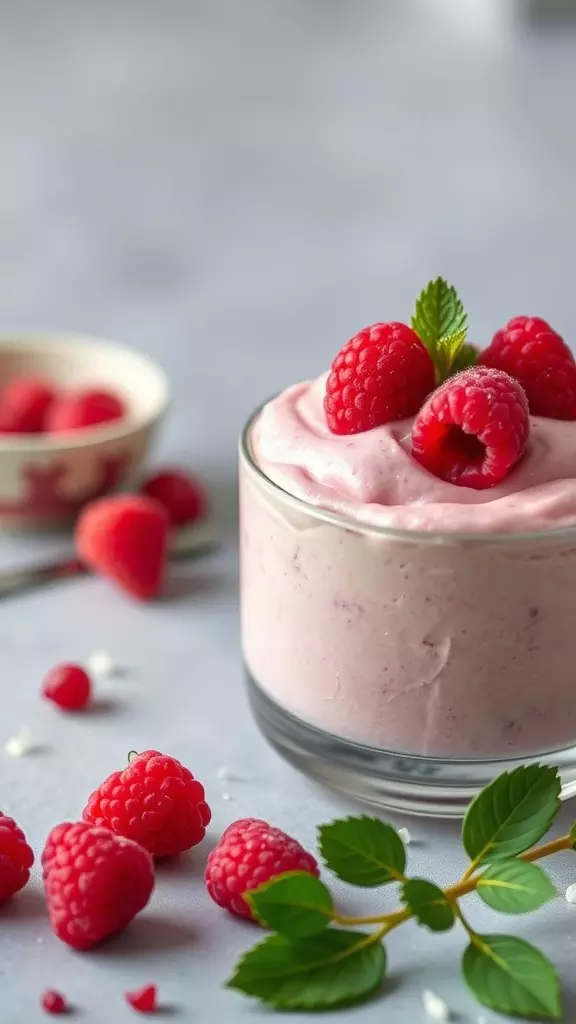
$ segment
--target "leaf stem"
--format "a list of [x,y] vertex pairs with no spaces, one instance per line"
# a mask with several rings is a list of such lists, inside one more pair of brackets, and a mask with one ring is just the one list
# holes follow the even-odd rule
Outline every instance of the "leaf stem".
[[[380,937],[380,931],[385,935],[394,928],[408,920],[413,916],[410,910],[403,908],[387,914],[350,917],[335,912],[333,916],[333,922],[346,927],[362,925],[379,924],[383,926],[377,933]],[[459,881],[444,890],[444,895],[453,907],[455,913],[471,936],[474,934],[465,920],[457,903],[457,899],[474,891],[482,874],[477,872],[478,865],[473,861]],[[539,846],[535,847],[519,855],[518,859],[528,862],[532,862],[565,850],[572,849],[573,841],[569,834]]]

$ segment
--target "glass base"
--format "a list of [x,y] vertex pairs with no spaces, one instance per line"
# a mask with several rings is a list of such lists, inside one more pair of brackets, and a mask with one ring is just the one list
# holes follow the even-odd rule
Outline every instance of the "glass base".
[[246,669],[249,698],[255,719],[264,737],[287,761],[308,776],[355,799],[389,810],[429,817],[462,818],[471,799],[498,774],[524,764],[538,762],[558,766],[561,771],[563,800],[576,795],[576,747],[543,753],[536,757],[475,759],[442,758],[404,754],[372,747],[335,735],[308,724],[281,707],[264,692]]

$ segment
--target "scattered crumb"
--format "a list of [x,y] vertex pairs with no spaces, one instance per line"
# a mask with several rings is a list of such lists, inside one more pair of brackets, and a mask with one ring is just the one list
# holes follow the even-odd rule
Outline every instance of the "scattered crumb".
[[37,937],[36,941],[38,944],[42,944],[44,940],[42,936],[38,936],[40,937]]
[[242,776],[232,770],[227,765],[223,765],[217,770],[216,777],[219,782],[236,781],[240,782],[243,781]]
[[223,792],[221,795],[221,799],[225,801],[229,801],[231,798],[230,793],[226,792]]
[[15,736],[10,738],[5,745],[5,751],[9,756],[16,757],[24,756],[31,752],[33,748],[33,740],[31,730],[27,727],[23,727],[19,733]]
[[103,649],[92,652],[88,657],[86,663],[88,670],[94,677],[103,678],[113,675],[116,669],[116,667],[112,657],[108,651]]
[[450,1011],[445,1001],[430,990],[425,990],[422,994],[422,1000],[425,1011],[430,1018],[437,1021],[449,1021],[450,1017]]
[[565,897],[568,902],[572,904],[576,904],[576,884],[572,884],[566,889]]
[[404,827],[398,830],[398,833],[404,845],[408,846],[411,841],[411,834],[408,828]]

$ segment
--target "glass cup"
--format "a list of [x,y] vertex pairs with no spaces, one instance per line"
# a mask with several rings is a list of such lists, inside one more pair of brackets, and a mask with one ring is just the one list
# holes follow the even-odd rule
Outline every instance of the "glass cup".
[[564,797],[576,792],[576,633],[572,603],[576,588],[576,528],[519,534],[476,534],[419,532],[378,527],[324,510],[286,492],[261,471],[252,455],[251,436],[259,409],[246,425],[240,447],[242,641],[251,703],[260,730],[279,752],[304,772],[354,797],[397,810],[430,815],[460,816],[475,793],[500,772],[536,760],[560,766]]

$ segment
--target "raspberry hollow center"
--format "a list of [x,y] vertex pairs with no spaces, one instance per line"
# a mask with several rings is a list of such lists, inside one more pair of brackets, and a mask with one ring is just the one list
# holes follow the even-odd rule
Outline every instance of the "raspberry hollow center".
[[482,466],[486,455],[486,447],[475,434],[466,433],[459,425],[442,426],[438,440],[439,446],[447,460],[455,461],[462,457],[468,465]]

